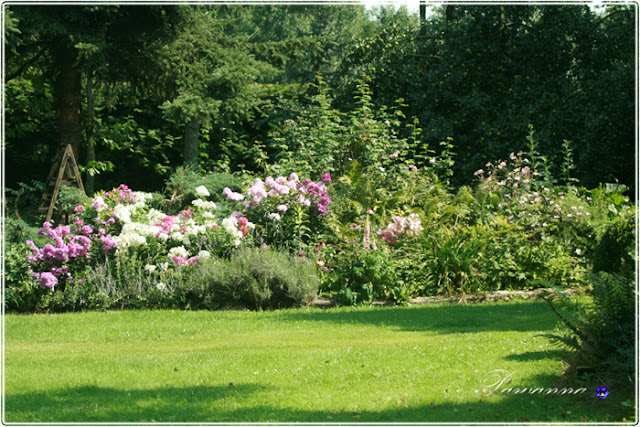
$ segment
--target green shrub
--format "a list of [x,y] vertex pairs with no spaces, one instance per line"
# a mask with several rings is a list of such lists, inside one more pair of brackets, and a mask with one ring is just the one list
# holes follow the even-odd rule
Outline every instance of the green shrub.
[[409,299],[410,291],[404,286],[405,282],[401,281],[397,273],[396,262],[391,253],[382,249],[366,251],[360,248],[350,247],[345,247],[328,258],[332,271],[326,275],[325,287],[335,295],[339,303],[346,305],[354,305],[360,303],[370,303],[378,299],[383,299],[397,301],[405,301]]
[[205,186],[210,194],[210,199],[220,206],[219,216],[223,217],[232,211],[226,208],[227,202],[223,192],[224,188],[227,187],[236,192],[241,191],[243,180],[239,177],[235,175],[227,173],[215,173],[201,174],[188,166],[179,168],[169,177],[166,184],[165,193],[169,201],[169,208],[172,213],[178,212],[187,208],[196,197],[195,188],[201,186]]
[[5,231],[4,238],[7,246],[16,245],[26,246],[24,245],[27,240],[31,240],[38,245],[44,245],[47,239],[38,234],[39,228],[30,225],[25,221],[11,217],[5,217],[4,221]]
[[56,202],[56,207],[62,211],[68,214],[73,213],[73,209],[78,205],[82,205],[90,201],[90,198],[86,196],[85,192],[76,187],[70,186],[61,186],[59,192]]
[[3,275],[5,287],[5,309],[9,311],[33,311],[36,307],[43,293],[39,288],[38,284],[32,278],[32,273],[29,268],[29,264],[27,258],[31,251],[23,244],[10,243],[5,246],[5,258],[4,262]]
[[244,248],[239,251],[229,260],[215,260],[206,262],[198,269],[188,293],[182,294],[192,299],[194,293],[209,298],[219,304],[243,304],[248,307],[257,309],[286,307],[308,305],[318,293],[319,281],[315,264],[311,261],[303,258],[293,259],[285,254],[266,249],[252,248]]
[[608,227],[599,241],[593,255],[593,268],[595,272],[604,271],[604,272],[613,273],[617,272],[621,269],[623,264],[630,266],[634,264],[635,254],[635,216],[633,210],[628,210],[622,215],[614,220]]

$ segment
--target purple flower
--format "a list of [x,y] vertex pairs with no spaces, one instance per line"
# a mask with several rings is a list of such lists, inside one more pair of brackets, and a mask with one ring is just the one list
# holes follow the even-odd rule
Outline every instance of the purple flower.
[[596,395],[601,399],[606,399],[609,395],[610,394],[607,389],[607,387],[596,387]]
[[50,272],[39,273],[40,285],[40,287],[44,289],[44,288],[48,288],[52,290],[54,290],[55,285],[58,283],[58,279],[55,276],[55,275]]
[[112,236],[109,235],[105,236],[101,236],[100,239],[103,245],[104,249],[105,252],[118,246],[117,242],[112,241]]
[[332,182],[331,177],[329,173],[326,173],[322,175],[321,180],[324,182]]

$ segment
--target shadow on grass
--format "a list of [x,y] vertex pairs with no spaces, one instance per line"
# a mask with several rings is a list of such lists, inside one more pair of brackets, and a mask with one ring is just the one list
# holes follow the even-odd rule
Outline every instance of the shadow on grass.
[[284,312],[277,318],[283,322],[297,321],[306,321],[329,322],[339,324],[367,324],[378,327],[392,327],[412,331],[429,331],[443,334],[492,331],[547,331],[553,329],[558,322],[557,318],[543,301],[532,301],[528,302],[514,302],[507,304],[484,303],[467,305],[451,304],[404,307],[373,307],[367,310],[358,309],[353,311],[315,310],[307,312]]
[[566,352],[561,350],[546,350],[544,351],[539,351],[527,352],[519,354],[513,354],[505,356],[504,359],[508,360],[524,362],[534,361],[544,359],[561,359],[566,356]]
[[[287,408],[287,399],[274,399],[267,387],[256,384],[242,384],[234,386],[203,386],[167,387],[145,390],[132,389],[124,390],[94,386],[67,388],[51,393],[6,394],[5,420],[8,424],[23,422],[171,422],[194,422],[203,423],[226,422],[308,422],[331,423],[391,422],[568,422],[621,421],[632,412],[621,405],[621,399],[613,389],[611,398],[604,400],[597,399],[592,387],[580,395],[502,394],[496,393],[486,397],[479,396],[469,401],[456,402],[454,393],[444,396],[442,390],[427,390],[410,400],[419,404],[406,405],[403,400],[384,404],[385,410],[364,410],[354,406],[327,408],[322,399],[308,398],[308,409]],[[511,387],[555,387],[557,377],[547,375],[524,379]],[[367,396],[362,396],[361,408],[367,406]]]

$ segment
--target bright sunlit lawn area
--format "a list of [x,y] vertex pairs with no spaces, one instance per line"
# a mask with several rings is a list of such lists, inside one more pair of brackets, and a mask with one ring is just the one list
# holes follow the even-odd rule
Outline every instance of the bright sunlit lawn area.
[[[623,421],[621,398],[613,388],[608,400],[597,399],[594,387],[605,385],[585,380],[568,386],[588,388],[579,395],[499,393],[503,388],[560,388],[559,379],[564,368],[559,350],[538,334],[553,333],[558,321],[543,301],[521,301],[517,302],[467,305],[435,305],[410,307],[306,309],[259,312],[231,311],[139,311],[93,312],[43,315],[6,315],[5,320],[5,423],[58,422],[321,422],[325,423],[386,422],[514,422],[539,421],[570,422]],[[512,383],[483,398],[483,381],[489,372],[499,369],[512,373]]]

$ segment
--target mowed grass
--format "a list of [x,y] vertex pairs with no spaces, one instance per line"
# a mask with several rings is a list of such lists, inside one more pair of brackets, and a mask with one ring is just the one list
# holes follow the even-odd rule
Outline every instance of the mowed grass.
[[436,305],[407,307],[306,309],[259,312],[225,311],[129,311],[5,316],[4,422],[200,422],[321,422],[325,423],[396,422],[425,422],[622,421],[620,400],[612,389],[610,398],[602,401],[595,396],[594,387],[607,384],[585,384],[590,389],[582,395],[496,394],[481,397],[485,374],[497,369],[513,372],[511,387],[556,388],[563,367],[558,350],[537,334],[552,332],[558,322],[545,304],[536,300],[515,302],[469,305]]

